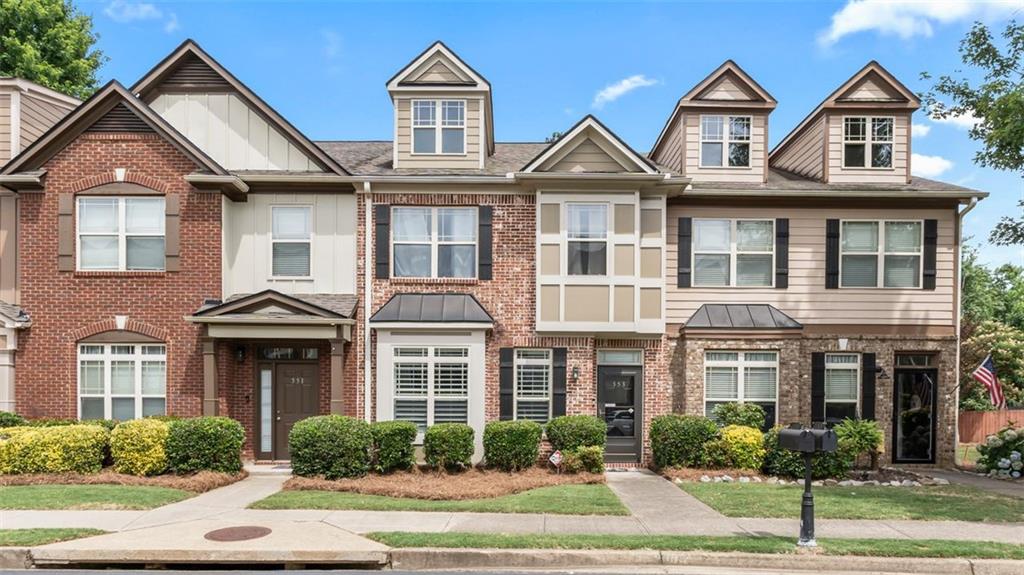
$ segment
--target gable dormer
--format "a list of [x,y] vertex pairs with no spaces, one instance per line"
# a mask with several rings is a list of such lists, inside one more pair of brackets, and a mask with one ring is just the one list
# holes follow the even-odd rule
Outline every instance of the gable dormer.
[[445,45],[439,41],[434,43],[387,82],[387,87],[394,106],[395,116],[393,163],[396,169],[482,169],[488,156],[494,153],[491,90],[489,82],[474,70]]
[[774,168],[827,183],[907,184],[911,177],[911,116],[921,103],[916,96],[877,62],[872,61],[834,91],[770,152],[770,165]]
[[635,173],[655,174],[657,170],[651,163],[634,151],[595,117],[591,115],[587,115],[532,160],[522,169],[522,173],[553,172],[618,174]]
[[767,146],[768,118],[777,101],[733,61],[728,60],[683,96],[680,100],[651,151],[651,157],[660,164],[665,165],[696,182],[705,181],[722,181],[763,183],[767,178]]

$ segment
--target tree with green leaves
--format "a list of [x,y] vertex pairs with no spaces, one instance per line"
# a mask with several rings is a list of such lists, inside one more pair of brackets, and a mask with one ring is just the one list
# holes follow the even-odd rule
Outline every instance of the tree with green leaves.
[[100,50],[94,47],[99,37],[92,31],[92,18],[75,8],[69,0],[0,0],[0,76],[13,76],[32,81],[62,93],[83,99],[92,94],[98,86],[96,72],[106,59]]

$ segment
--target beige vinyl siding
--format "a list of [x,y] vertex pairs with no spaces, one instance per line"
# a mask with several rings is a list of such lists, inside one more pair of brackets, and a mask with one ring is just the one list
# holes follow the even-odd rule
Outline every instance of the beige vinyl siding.
[[861,100],[868,101],[891,100],[897,100],[901,99],[899,93],[890,86],[885,81],[878,77],[869,75],[857,85],[841,96],[841,100]]
[[705,100],[728,101],[735,101],[748,102],[752,100],[751,96],[732,79],[728,75],[724,77],[699,95],[697,99]]
[[824,176],[824,154],[825,118],[823,114],[815,121],[808,125],[801,135],[796,138],[780,153],[773,158],[773,167],[806,177],[818,180],[822,180]]
[[20,97],[21,123],[20,145],[22,150],[26,148],[72,110],[73,106],[66,104],[58,104],[49,100],[45,100],[29,92],[23,92]]
[[[666,322],[670,324],[684,324],[700,305],[707,303],[761,303],[773,305],[803,324],[872,324],[950,326],[954,325],[955,209],[847,209],[685,206],[669,206],[668,218]],[[676,288],[678,219],[683,216],[698,218],[789,218],[790,232],[789,257],[789,285],[787,289],[763,288]],[[937,273],[935,290],[907,289],[825,289],[825,221],[830,218],[843,219],[938,219]]]
[[554,172],[596,172],[613,173],[630,171],[610,156],[592,140],[588,138],[582,142],[548,170]]
[[[842,112],[836,111],[829,115],[828,132],[829,137],[828,146],[828,178],[830,183],[865,183],[869,184],[886,183],[906,183],[908,178],[908,170],[910,138],[910,116],[904,113],[894,112],[862,112],[854,111]],[[894,117],[894,136],[893,165],[892,169],[863,168],[855,169],[843,168],[843,118],[848,116],[857,117],[857,116]]]
[[421,74],[416,77],[408,80],[412,82],[424,82],[428,83],[435,82],[457,82],[463,80],[447,65],[443,62],[439,61],[435,61]]
[[685,113],[679,112],[677,116],[668,127],[661,146],[655,152],[652,158],[655,162],[681,174],[683,173],[683,164],[682,159],[683,143],[681,126]]
[[12,157],[11,148],[11,132],[12,128],[11,109],[11,98],[10,94],[0,93],[0,165],[4,164]]
[[[685,175],[696,182],[708,181],[751,182],[758,183],[764,180],[765,145],[767,116],[763,114],[733,111],[710,111],[704,112],[695,112],[685,114],[685,132],[686,136],[685,151]],[[750,168],[730,168],[726,167],[706,168],[700,167],[700,119],[702,115],[742,116],[747,115],[752,117],[750,156]]]
[[13,196],[2,196],[0,200],[0,301],[12,304],[18,303],[17,266],[17,198]]
[[[481,128],[481,103],[480,96],[454,93],[449,94],[411,95],[403,93],[401,98],[396,98],[395,103],[397,107],[397,168],[480,169]],[[411,120],[411,102],[418,99],[453,100],[466,100],[466,141],[465,154],[461,155],[413,155],[411,144],[412,131]]]

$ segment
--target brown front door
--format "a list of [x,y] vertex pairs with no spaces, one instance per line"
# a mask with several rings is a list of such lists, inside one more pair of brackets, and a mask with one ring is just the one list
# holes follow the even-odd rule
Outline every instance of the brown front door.
[[317,415],[319,411],[318,406],[319,385],[318,378],[318,365],[314,363],[277,363],[274,367],[274,419],[273,442],[274,449],[273,458],[279,460],[289,459],[288,438],[293,425],[300,420]]

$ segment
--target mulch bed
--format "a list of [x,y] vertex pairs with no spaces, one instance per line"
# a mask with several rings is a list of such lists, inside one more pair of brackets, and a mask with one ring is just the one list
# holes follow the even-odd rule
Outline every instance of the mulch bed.
[[201,493],[232,484],[248,476],[244,470],[238,474],[231,474],[207,471],[185,476],[165,475],[150,477],[141,477],[117,473],[108,468],[96,474],[44,474],[0,475],[0,486],[39,485],[104,485],[149,486],[178,489],[195,493]]
[[373,474],[354,479],[330,480],[315,478],[293,477],[284,484],[284,490],[313,490],[351,492],[369,495],[430,500],[464,500],[490,498],[518,493],[542,487],[572,484],[596,484],[606,482],[603,474],[558,474],[539,466],[527,470],[511,473],[476,468],[459,473],[441,473],[431,470],[416,469],[384,475]]

